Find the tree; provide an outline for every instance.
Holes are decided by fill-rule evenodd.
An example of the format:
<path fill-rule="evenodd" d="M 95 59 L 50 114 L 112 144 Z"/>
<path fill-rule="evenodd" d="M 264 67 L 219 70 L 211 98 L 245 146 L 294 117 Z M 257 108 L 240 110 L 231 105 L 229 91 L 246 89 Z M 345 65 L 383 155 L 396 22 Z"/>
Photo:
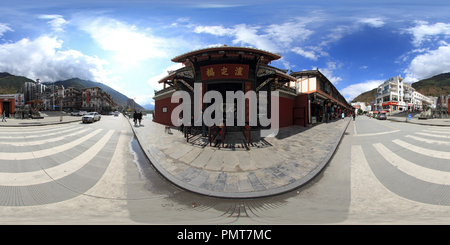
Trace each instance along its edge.
<path fill-rule="evenodd" d="M 357 111 L 358 114 L 362 114 L 362 112 L 363 112 L 361 108 L 360 107 Z"/>

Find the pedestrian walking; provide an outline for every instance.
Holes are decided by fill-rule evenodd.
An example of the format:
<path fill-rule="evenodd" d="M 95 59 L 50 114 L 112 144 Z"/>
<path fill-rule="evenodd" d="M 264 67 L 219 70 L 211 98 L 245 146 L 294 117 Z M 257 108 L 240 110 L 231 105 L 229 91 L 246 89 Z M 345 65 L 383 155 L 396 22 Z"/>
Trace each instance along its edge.
<path fill-rule="evenodd" d="M 342 113 L 342 119 L 344 119 L 345 115 L 346 114 Z"/>
<path fill-rule="evenodd" d="M 353 113 L 353 121 L 355 121 L 355 113 Z"/>
<path fill-rule="evenodd" d="M 142 112 L 139 112 L 138 115 L 139 126 L 141 126 L 142 114 Z"/>
<path fill-rule="evenodd" d="M 6 113 L 4 110 L 2 113 L 2 123 L 3 121 L 6 122 Z"/>
<path fill-rule="evenodd" d="M 135 109 L 133 116 L 134 125 L 137 126 L 138 118 L 138 114 L 136 110 Z"/>

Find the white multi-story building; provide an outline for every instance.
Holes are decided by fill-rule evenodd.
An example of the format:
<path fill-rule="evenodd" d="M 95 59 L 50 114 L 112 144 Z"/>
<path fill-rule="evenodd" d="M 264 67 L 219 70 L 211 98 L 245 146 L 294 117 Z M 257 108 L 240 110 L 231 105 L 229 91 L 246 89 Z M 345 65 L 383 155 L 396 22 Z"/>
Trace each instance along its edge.
<path fill-rule="evenodd" d="M 423 104 L 428 104 L 432 105 L 436 103 L 433 100 L 426 96 L 418 92 L 408 83 L 404 83 L 402 78 L 398 75 L 389 79 L 384 82 L 378 87 L 373 110 L 376 111 L 388 111 L 393 112 L 409 110 L 416 110 L 423 109 Z"/>
<path fill-rule="evenodd" d="M 355 108 L 356 108 L 355 113 L 357 113 L 357 109 L 361 109 L 363 111 L 367 111 L 368 109 L 365 103 L 366 102 L 354 102 L 350 104 Z M 369 106 L 370 108 L 370 105 Z"/>

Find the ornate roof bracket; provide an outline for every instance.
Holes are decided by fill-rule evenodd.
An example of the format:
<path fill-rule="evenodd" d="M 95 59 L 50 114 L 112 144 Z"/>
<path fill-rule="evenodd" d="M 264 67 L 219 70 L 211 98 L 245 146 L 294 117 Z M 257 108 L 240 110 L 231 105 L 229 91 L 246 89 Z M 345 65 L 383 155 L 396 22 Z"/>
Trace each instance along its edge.
<path fill-rule="evenodd" d="M 267 79 L 257 87 L 255 92 L 257 92 L 268 83 L 272 80 L 273 80 L 273 78 L 269 78 Z"/>
<path fill-rule="evenodd" d="M 194 91 L 193 87 L 183 80 L 181 79 L 177 79 L 177 82 L 180 82 L 190 89 L 193 93 Z"/>
<path fill-rule="evenodd" d="M 276 74 L 276 71 L 272 69 L 262 68 L 264 67 L 259 67 L 257 71 L 257 77 L 261 77 L 271 75 Z"/>
<path fill-rule="evenodd" d="M 193 69 L 189 69 L 187 70 L 181 71 L 176 73 L 176 76 L 183 77 L 187 78 L 194 79 L 194 71 Z M 191 68 L 190 66 L 189 68 Z"/>

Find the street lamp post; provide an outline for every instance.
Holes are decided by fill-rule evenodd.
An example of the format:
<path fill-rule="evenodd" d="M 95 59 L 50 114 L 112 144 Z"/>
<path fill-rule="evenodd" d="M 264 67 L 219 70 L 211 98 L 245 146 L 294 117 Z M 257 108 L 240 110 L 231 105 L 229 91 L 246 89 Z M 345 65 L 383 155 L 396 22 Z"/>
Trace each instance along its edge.
<path fill-rule="evenodd" d="M 58 95 L 60 103 L 59 110 L 60 108 L 60 122 L 64 121 L 63 120 L 62 111 L 62 107 L 63 103 L 62 103 L 64 96 L 64 87 L 62 84 L 60 88 L 59 87 Z"/>

